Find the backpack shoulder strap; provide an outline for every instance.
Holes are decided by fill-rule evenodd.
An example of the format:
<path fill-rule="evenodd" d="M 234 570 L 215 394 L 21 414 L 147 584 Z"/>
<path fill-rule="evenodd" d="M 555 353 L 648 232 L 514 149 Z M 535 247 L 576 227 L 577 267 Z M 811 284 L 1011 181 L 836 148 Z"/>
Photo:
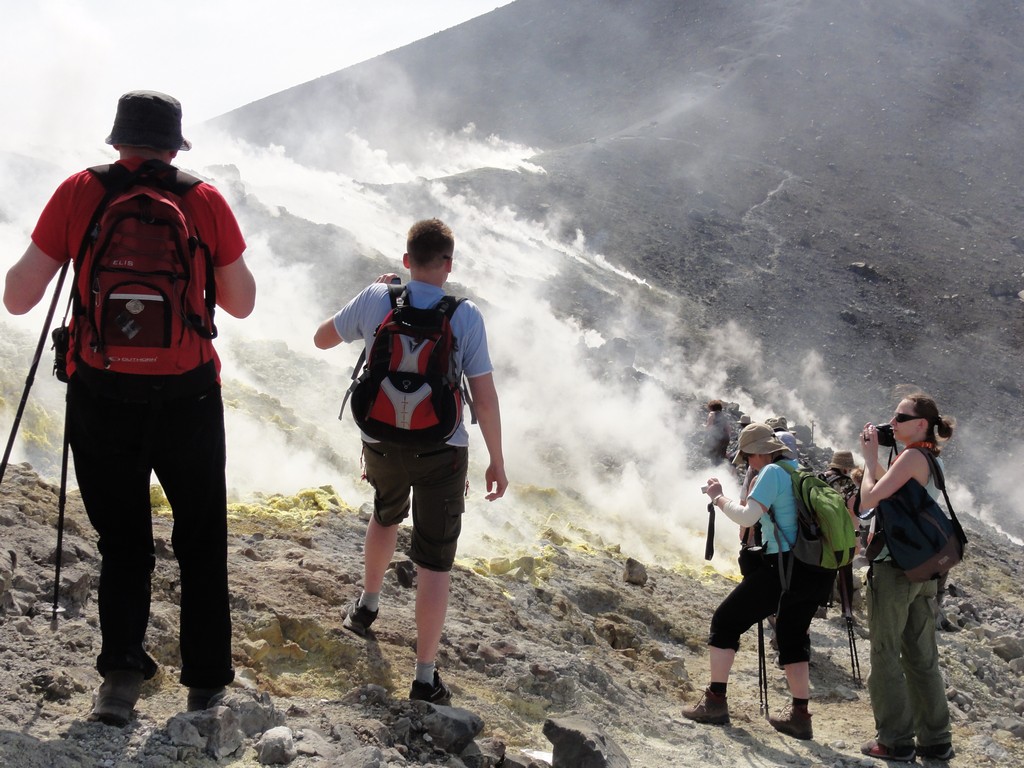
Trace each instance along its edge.
<path fill-rule="evenodd" d="M 123 180 L 132 174 L 125 166 L 115 163 L 102 165 L 87 168 L 88 172 L 98 179 L 103 185 L 106 190 L 117 189 L 122 189 Z"/>
<path fill-rule="evenodd" d="M 150 159 L 140 164 L 135 170 L 131 170 L 122 164 L 116 163 L 94 166 L 86 170 L 102 182 L 106 190 L 113 190 L 115 194 L 125 190 L 140 179 L 152 180 L 167 191 L 182 195 L 202 182 L 198 177 L 180 170 L 174 166 L 155 159 Z"/>
<path fill-rule="evenodd" d="M 364 345 L 353 368 L 350 385 L 344 396 L 338 418 L 343 421 L 345 406 L 359 381 L 363 366 L 367 357 L 367 347 Z M 398 308 L 400 298 L 404 304 L 409 301 L 407 286 L 400 284 L 388 284 L 388 294 L 392 310 Z"/>
<path fill-rule="evenodd" d="M 942 493 L 955 531 L 962 543 L 966 543 L 967 539 L 966 535 L 957 517 L 954 509 L 951 503 L 946 489 L 943 471 L 936 458 L 931 452 L 922 448 L 918 448 L 924 455 L 929 465 L 930 470 L 936 486 Z"/>
<path fill-rule="evenodd" d="M 412 306 L 411 301 L 411 297 L 408 291 L 407 285 L 401 284 L 388 284 L 389 299 L 393 310 L 401 306 Z"/>
<path fill-rule="evenodd" d="M 793 561 L 796 557 L 792 552 L 795 542 L 790 542 L 781 529 L 779 525 L 773 507 L 768 507 L 767 512 L 772 523 L 773 536 L 775 540 L 777 548 L 777 568 L 779 575 L 781 588 L 783 592 L 788 592 L 792 581 L 792 577 Z M 790 554 L 788 564 L 785 562 L 784 553 L 781 546 L 782 541 L 786 542 L 788 546 Z"/>
<path fill-rule="evenodd" d="M 464 297 L 460 298 L 445 294 L 435 307 L 445 314 L 450 322 L 454 313 L 466 300 Z"/>
<path fill-rule="evenodd" d="M 435 308 L 444 313 L 450 324 L 456 310 L 466 301 L 465 297 L 457 297 L 450 295 L 444 295 Z M 478 423 L 474 402 L 468 384 L 460 372 L 458 388 L 461 392 L 463 400 L 469 412 L 470 418 L 470 423 L 474 425 Z"/>
<path fill-rule="evenodd" d="M 931 451 L 919 447 L 914 449 L 923 454 L 929 466 L 929 469 L 937 488 L 945 493 L 945 485 L 943 472 L 934 455 Z"/>

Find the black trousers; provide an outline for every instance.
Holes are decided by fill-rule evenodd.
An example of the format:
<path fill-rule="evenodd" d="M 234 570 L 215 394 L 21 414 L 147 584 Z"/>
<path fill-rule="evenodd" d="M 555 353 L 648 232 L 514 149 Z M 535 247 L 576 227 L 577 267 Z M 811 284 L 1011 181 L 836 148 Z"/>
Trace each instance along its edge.
<path fill-rule="evenodd" d="M 102 645 L 96 666 L 102 675 L 113 669 L 139 669 L 149 679 L 158 667 L 143 647 L 150 614 L 151 578 L 155 563 L 150 497 L 151 472 L 156 475 L 173 510 L 172 547 L 180 569 L 180 619 L 181 683 L 191 687 L 215 687 L 229 683 L 234 675 L 231 663 L 231 629 L 227 573 L 226 458 L 223 405 L 219 384 L 197 394 L 162 401 L 128 402 L 104 398 L 73 375 L 68 387 L 68 429 L 77 481 L 90 522 L 97 532 L 101 564 L 98 598 Z"/>

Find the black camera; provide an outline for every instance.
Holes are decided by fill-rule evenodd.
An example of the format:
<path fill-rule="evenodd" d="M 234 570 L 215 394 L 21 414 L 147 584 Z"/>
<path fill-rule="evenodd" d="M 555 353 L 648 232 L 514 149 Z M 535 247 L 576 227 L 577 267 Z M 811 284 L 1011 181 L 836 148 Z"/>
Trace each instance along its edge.
<path fill-rule="evenodd" d="M 66 326 L 62 325 L 52 331 L 51 336 L 53 342 L 54 358 L 53 375 L 61 382 L 66 383 L 69 381 L 66 366 L 66 362 L 70 341 L 69 329 Z"/>
<path fill-rule="evenodd" d="M 882 424 L 876 426 L 876 431 L 878 442 L 880 446 L 893 447 L 895 446 L 894 428 L 891 424 Z"/>

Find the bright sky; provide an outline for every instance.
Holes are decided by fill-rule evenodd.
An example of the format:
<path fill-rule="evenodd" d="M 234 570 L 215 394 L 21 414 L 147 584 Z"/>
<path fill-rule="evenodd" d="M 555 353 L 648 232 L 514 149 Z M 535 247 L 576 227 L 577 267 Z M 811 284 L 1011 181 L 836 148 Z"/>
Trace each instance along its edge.
<path fill-rule="evenodd" d="M 19 143 L 73 145 L 105 138 L 119 95 L 133 89 L 153 89 L 170 93 L 182 101 L 186 126 L 218 115 L 268 95 L 374 57 L 486 13 L 510 0 L 379 0 L 373 3 L 342 0 L 181 0 L 175 3 L 141 3 L 136 0 L 14 0 L 5 3 L 0 18 L 0 102 L 4 116 L 0 124 L 0 149 L 17 151 Z"/>

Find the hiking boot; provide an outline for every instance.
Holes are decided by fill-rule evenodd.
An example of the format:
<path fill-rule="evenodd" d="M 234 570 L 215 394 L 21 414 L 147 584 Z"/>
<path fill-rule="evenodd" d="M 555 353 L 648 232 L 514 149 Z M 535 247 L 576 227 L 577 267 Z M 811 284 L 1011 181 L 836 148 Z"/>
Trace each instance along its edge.
<path fill-rule="evenodd" d="M 442 682 L 436 668 L 434 674 L 433 683 L 429 684 L 414 680 L 412 684 L 409 696 L 409 700 L 418 700 L 446 706 L 450 704 L 451 698 L 451 691 Z"/>
<path fill-rule="evenodd" d="M 894 762 L 903 762 L 910 763 L 915 762 L 916 752 L 914 746 L 894 747 L 888 747 L 880 743 L 875 738 L 864 743 L 861 748 L 861 752 L 866 755 L 877 758 Z"/>
<path fill-rule="evenodd" d="M 343 622 L 343 627 L 361 636 L 365 636 L 370 626 L 377 617 L 379 611 L 371 611 L 365 607 L 359 605 L 357 601 L 349 605 L 346 610 L 346 616 Z"/>
<path fill-rule="evenodd" d="M 809 740 L 813 738 L 812 717 L 805 706 L 790 706 L 783 713 L 781 717 L 768 717 L 769 723 L 775 730 L 800 740 Z"/>
<path fill-rule="evenodd" d="M 123 727 L 129 722 L 140 693 L 143 680 L 143 672 L 136 670 L 110 670 L 106 674 L 97 691 L 93 709 L 88 719 L 95 722 L 101 722 L 112 726 Z"/>
<path fill-rule="evenodd" d="M 916 749 L 917 755 L 923 758 L 927 758 L 942 761 L 947 761 L 952 759 L 955 755 L 954 749 L 950 743 L 943 743 L 938 745 L 922 746 L 919 745 Z"/>
<path fill-rule="evenodd" d="M 700 723 L 720 725 L 729 724 L 730 720 L 726 695 L 713 693 L 710 689 L 705 689 L 701 698 L 696 705 L 682 708 L 682 715 L 686 718 Z"/>
<path fill-rule="evenodd" d="M 187 700 L 187 711 L 191 712 L 196 711 L 202 711 L 222 704 L 225 698 L 227 692 L 224 686 L 210 688 L 190 687 Z"/>

